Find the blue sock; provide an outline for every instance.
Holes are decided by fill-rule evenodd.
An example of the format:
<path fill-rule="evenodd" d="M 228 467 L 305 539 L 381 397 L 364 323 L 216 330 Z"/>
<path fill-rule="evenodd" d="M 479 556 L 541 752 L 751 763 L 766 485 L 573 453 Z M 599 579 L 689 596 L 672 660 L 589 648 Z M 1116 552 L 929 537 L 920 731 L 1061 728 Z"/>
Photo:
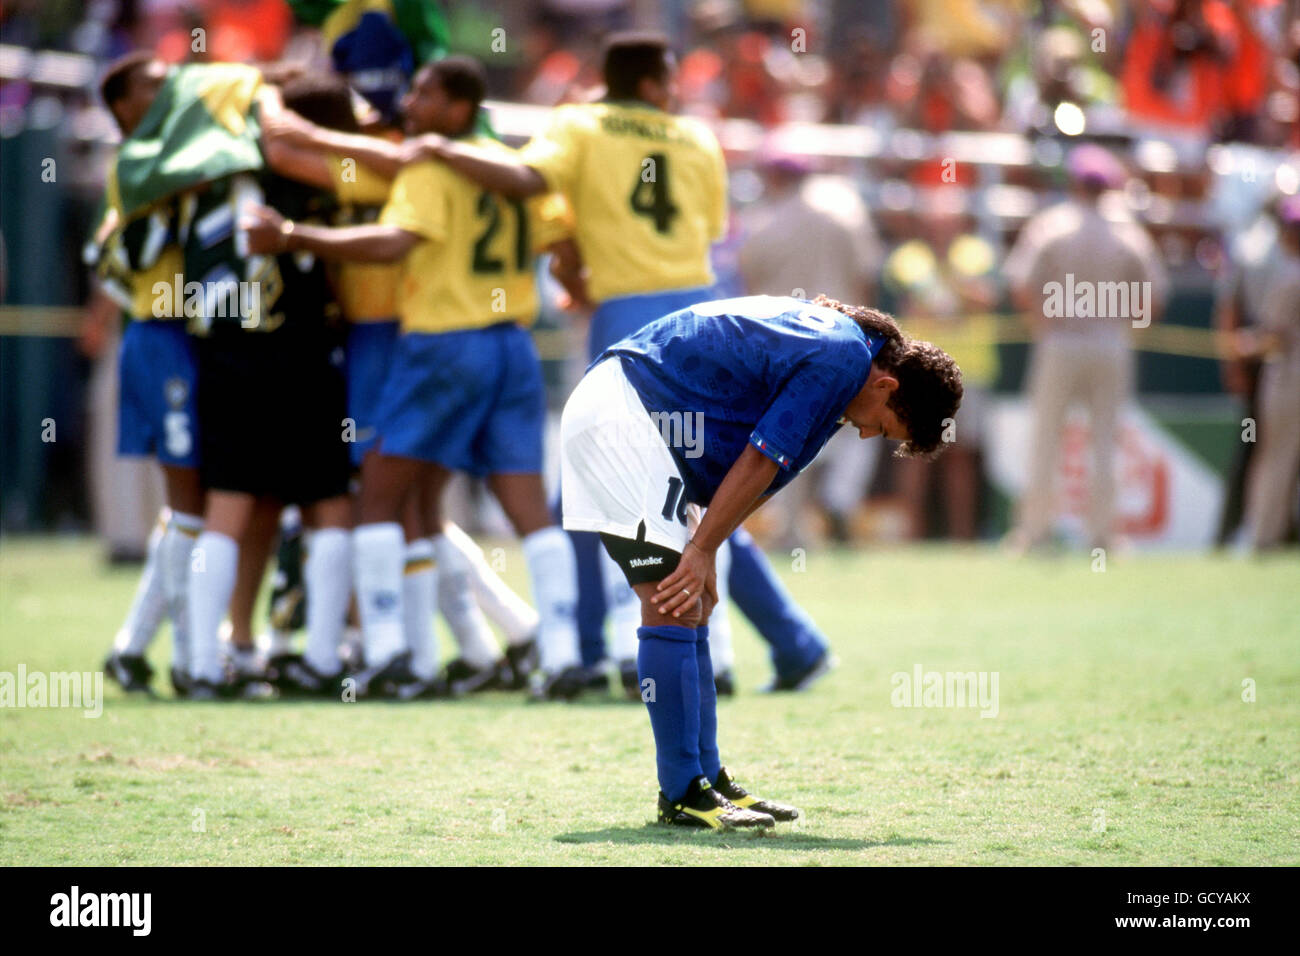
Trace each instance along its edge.
<path fill-rule="evenodd" d="M 741 528 L 731 536 L 732 558 L 728 580 L 731 599 L 770 646 L 773 665 L 778 674 L 784 676 L 798 673 L 812 666 L 828 649 L 828 644 L 808 614 L 795 602 L 776 575 L 766 557 L 748 533 Z"/>
<path fill-rule="evenodd" d="M 716 782 L 721 766 L 717 738 L 717 697 L 708 638 L 708 625 L 696 628 L 696 657 L 700 692 L 699 741 L 699 756 L 701 769 L 711 783 Z"/>
<path fill-rule="evenodd" d="M 658 778 L 661 790 L 669 800 L 678 800 L 684 795 L 691 781 L 703 773 L 700 761 L 701 682 L 698 669 L 696 630 L 674 625 L 638 628 L 638 676 L 649 713 L 655 743 Z"/>
<path fill-rule="evenodd" d="M 583 666 L 593 666 L 606 656 L 604 625 L 607 610 L 600 558 L 600 552 L 603 547 L 597 534 L 592 532 L 567 532 L 573 544 L 578 576 L 578 599 L 576 612 Z"/>

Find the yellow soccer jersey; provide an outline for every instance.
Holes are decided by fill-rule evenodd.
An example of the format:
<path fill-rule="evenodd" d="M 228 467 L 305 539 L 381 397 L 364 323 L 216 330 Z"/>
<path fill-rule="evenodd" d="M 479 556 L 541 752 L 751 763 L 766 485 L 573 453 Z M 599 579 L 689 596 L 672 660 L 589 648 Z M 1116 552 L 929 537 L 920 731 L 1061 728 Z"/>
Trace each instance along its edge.
<path fill-rule="evenodd" d="M 370 263 L 340 262 L 332 265 L 331 271 L 336 299 L 346 320 L 350 322 L 370 322 L 391 320 L 397 317 L 397 291 L 402 271 L 401 263 Z M 358 163 L 331 156 L 329 160 L 334 193 L 343 207 L 335 224 L 342 225 L 360 224 L 374 221 L 389 197 L 391 181 Z"/>
<path fill-rule="evenodd" d="M 700 121 L 667 113 L 646 105 L 619 102 L 557 106 L 548 128 L 523 148 L 521 158 L 544 177 L 549 187 L 563 194 L 573 209 L 577 244 L 590 273 L 589 292 L 596 301 L 620 296 L 708 285 L 714 282 L 709 260 L 710 243 L 723 237 L 726 226 L 726 171 L 721 149 L 711 131 Z"/>
<path fill-rule="evenodd" d="M 405 166 L 395 180 L 379 222 L 415 233 L 423 239 L 404 258 L 397 307 L 404 331 L 434 333 L 484 327 L 509 320 L 531 325 L 538 307 L 534 276 L 535 252 L 569 234 L 567 218 L 558 197 L 542 196 L 523 202 L 508 200 L 486 191 L 439 162 L 429 161 Z M 469 140 L 476 147 L 510 151 L 508 147 L 484 136 Z"/>
<path fill-rule="evenodd" d="M 104 289 L 134 321 L 169 320 L 183 317 L 183 298 L 178 300 L 174 293 L 179 278 L 183 273 L 183 255 L 174 235 L 176 210 L 175 202 L 161 202 L 143 211 L 128 223 L 122 221 L 121 206 L 115 189 L 110 186 L 106 200 L 105 218 L 97 233 L 97 239 L 102 238 L 96 268 Z"/>

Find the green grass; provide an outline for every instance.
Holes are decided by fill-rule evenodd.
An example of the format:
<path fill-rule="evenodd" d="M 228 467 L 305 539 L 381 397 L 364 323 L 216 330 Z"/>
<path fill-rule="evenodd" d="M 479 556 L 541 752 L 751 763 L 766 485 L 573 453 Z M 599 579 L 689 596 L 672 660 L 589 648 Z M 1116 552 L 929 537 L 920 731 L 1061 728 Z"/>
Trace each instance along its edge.
<path fill-rule="evenodd" d="M 1094 574 L 1087 556 L 1009 562 L 992 551 L 944 548 L 810 553 L 805 571 L 785 577 L 831 638 L 842 665 L 810 694 L 766 698 L 752 691 L 768 673 L 765 649 L 737 618 L 740 696 L 720 706 L 722 754 L 745 783 L 805 808 L 806 822 L 768 837 L 668 831 L 652 826 L 655 786 L 648 722 L 642 706 L 597 699 L 573 705 L 527 705 L 509 694 L 425 704 L 255 703 L 193 705 L 125 698 L 112 688 L 98 720 L 68 709 L 0 709 L 0 864 L 716 864 L 1297 864 L 1300 851 L 1300 570 L 1294 557 L 1262 561 L 1185 557 L 1134 557 Z M 94 545 L 80 540 L 15 539 L 0 545 L 0 671 L 96 668 L 129 600 L 137 572 L 102 568 Z M 926 670 L 999 672 L 999 715 L 987 720 L 971 709 L 893 708 L 890 675 L 919 664 Z M 521 560 L 510 550 L 507 578 L 523 586 Z M 1245 679 L 1255 680 L 1255 703 L 1241 700 Z M 165 634 L 153 663 L 165 665 Z"/>

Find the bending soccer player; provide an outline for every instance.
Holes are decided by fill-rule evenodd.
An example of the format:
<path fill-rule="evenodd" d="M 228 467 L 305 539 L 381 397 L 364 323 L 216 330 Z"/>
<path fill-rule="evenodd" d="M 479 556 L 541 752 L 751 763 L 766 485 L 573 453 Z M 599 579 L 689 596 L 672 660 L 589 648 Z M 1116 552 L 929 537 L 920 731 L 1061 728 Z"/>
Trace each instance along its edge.
<path fill-rule="evenodd" d="M 799 816 L 795 808 L 747 794 L 722 766 L 717 743 L 716 699 L 708 640 L 708 618 L 717 600 L 716 551 L 750 514 L 809 464 L 841 425 L 850 425 L 863 439 L 880 436 L 902 441 L 902 455 L 927 455 L 939 451 L 945 421 L 956 413 L 962 394 L 961 374 L 951 357 L 931 344 L 907 339 L 888 316 L 821 297 L 811 303 L 795 298 L 762 296 L 705 302 L 665 316 L 602 352 L 567 402 L 560 427 L 565 529 L 597 532 L 641 602 L 637 672 L 653 730 L 660 787 L 658 817 L 661 823 L 715 828 L 763 827 Z M 684 414 L 703 415 L 703 454 L 691 458 L 665 440 L 659 423 Z"/>

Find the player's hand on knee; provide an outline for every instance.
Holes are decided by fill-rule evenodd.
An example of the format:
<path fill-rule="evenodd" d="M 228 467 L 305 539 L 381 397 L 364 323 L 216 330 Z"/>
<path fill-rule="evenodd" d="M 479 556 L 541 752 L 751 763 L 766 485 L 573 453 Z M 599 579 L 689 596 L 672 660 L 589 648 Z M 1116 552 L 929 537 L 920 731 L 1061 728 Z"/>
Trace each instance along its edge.
<path fill-rule="evenodd" d="M 662 614 L 680 620 L 686 617 L 687 611 L 698 602 L 711 585 L 716 602 L 716 575 L 713 552 L 703 550 L 692 542 L 688 542 L 676 569 L 658 584 L 653 600 L 656 607 Z"/>

